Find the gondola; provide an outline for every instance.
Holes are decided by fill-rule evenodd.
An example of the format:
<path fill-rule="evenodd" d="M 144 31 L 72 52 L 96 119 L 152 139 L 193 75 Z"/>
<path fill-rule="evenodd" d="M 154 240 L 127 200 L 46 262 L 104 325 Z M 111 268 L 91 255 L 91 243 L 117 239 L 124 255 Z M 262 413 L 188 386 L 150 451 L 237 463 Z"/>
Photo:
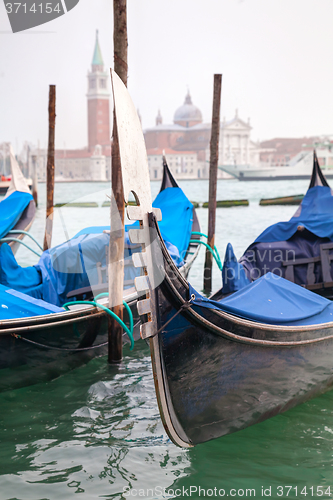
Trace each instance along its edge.
<path fill-rule="evenodd" d="M 26 386 L 44 380 L 49 380 L 88 361 L 95 356 L 105 355 L 107 351 L 107 335 L 108 327 L 107 314 L 101 307 L 108 307 L 108 297 L 102 297 L 97 301 L 98 307 L 90 302 L 96 295 L 107 291 L 107 262 L 106 250 L 109 240 L 109 228 L 94 227 L 85 229 L 70 241 L 43 254 L 44 275 L 41 279 L 41 259 L 38 266 L 22 268 L 17 264 L 7 244 L 0 248 L 0 276 L 4 280 L 0 286 L 0 299 L 2 306 L 0 317 L 0 391 Z M 156 199 L 156 210 L 165 212 L 164 238 L 182 275 L 186 276 L 199 250 L 198 243 L 190 241 L 198 238 L 190 234 L 192 230 L 201 230 L 193 207 L 177 184 L 164 159 L 164 173 L 160 192 Z M 129 280 L 125 281 L 124 300 L 133 312 L 136 328 L 134 332 L 134 339 L 139 340 L 139 319 L 135 305 L 139 294 L 134 287 L 133 275 L 139 276 L 141 272 L 133 267 L 131 256 L 138 251 L 138 245 L 126 238 L 125 249 L 125 273 L 127 267 Z M 65 302 L 75 302 L 66 310 L 62 307 Z M 131 341 L 125 332 L 122 340 L 126 343 Z M 182 232 L 174 235 L 173 226 L 178 227 Z M 129 319 L 125 310 L 124 315 L 127 325 Z M 178 214 L 177 224 L 174 223 L 174 216 Z M 85 298 L 85 304 L 79 303 Z M 178 221 L 183 218 L 184 224 Z"/>
<path fill-rule="evenodd" d="M 144 269 L 146 281 L 136 280 L 136 287 L 147 292 L 136 304 L 142 320 L 141 336 L 149 341 L 155 386 L 162 421 L 171 440 L 179 446 L 188 447 L 240 430 L 274 416 L 331 388 L 333 381 L 332 357 L 333 353 L 333 302 L 272 273 L 268 273 L 240 290 L 219 301 L 200 296 L 180 273 L 174 264 L 164 244 L 145 184 L 148 174 L 148 168 L 135 109 L 122 82 L 113 74 L 114 96 L 121 157 L 125 201 L 132 190 L 135 194 L 140 206 L 128 212 L 129 217 L 140 221 L 141 229 L 130 237 L 141 243 L 143 248 L 141 258 L 135 258 L 136 264 Z M 136 136 L 135 150 L 130 150 L 125 140 L 128 124 L 133 121 L 133 136 Z M 136 172 L 129 157 L 142 167 Z"/>
<path fill-rule="evenodd" d="M 71 239 L 44 252 L 35 266 L 23 267 L 17 263 L 10 248 L 5 244 L 0 249 L 0 283 L 30 296 L 60 307 L 70 300 L 93 300 L 94 296 L 108 291 L 108 271 L 110 231 L 110 226 L 96 226 L 84 228 Z M 170 171 L 164 156 L 163 161 L 163 178 L 160 190 L 152 205 L 165 214 L 160 229 L 170 254 L 183 275 L 186 276 L 198 252 L 199 248 L 195 234 L 200 233 L 200 227 L 194 207 L 177 184 Z M 132 254 L 139 250 L 139 245 L 130 242 L 128 236 L 128 229 L 140 226 L 135 223 L 125 225 L 124 285 L 127 290 L 134 287 L 134 277 L 141 273 L 132 266 Z"/>
<path fill-rule="evenodd" d="M 230 293 L 239 289 L 249 283 L 256 280 L 268 272 L 275 274 L 326 297 L 332 299 L 333 295 L 333 200 L 332 191 L 320 168 L 315 150 L 313 156 L 313 169 L 309 187 L 301 203 L 293 216 L 289 221 L 276 223 L 264 230 L 246 250 L 240 259 L 238 265 L 235 264 L 235 257 L 229 244 L 227 250 L 224 264 L 222 293 Z"/>
<path fill-rule="evenodd" d="M 31 226 L 35 217 L 36 207 L 27 182 L 22 173 L 15 157 L 11 146 L 9 146 L 9 151 L 11 170 L 12 175 L 10 183 L 4 198 L 0 201 L 0 245 L 4 242 L 8 242 L 14 254 L 22 243 L 24 237 Z"/>

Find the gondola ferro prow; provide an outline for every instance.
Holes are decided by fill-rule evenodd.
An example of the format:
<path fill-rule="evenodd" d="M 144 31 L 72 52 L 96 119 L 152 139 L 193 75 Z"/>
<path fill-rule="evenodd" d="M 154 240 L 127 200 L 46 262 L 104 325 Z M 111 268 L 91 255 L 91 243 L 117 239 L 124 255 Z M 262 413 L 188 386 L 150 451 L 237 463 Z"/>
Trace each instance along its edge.
<path fill-rule="evenodd" d="M 174 410 L 166 394 L 159 351 L 159 339 L 157 334 L 157 313 L 154 309 L 153 302 L 150 298 L 163 278 L 162 269 L 156 261 L 160 255 L 162 263 L 162 252 L 158 245 L 157 231 L 149 224 L 155 216 L 157 220 L 161 220 L 161 211 L 152 207 L 148 161 L 141 124 L 135 108 L 127 89 L 115 72 L 111 68 L 111 77 L 118 137 L 125 203 L 128 203 L 129 194 L 133 193 L 137 206 L 127 206 L 127 213 L 129 220 L 140 220 L 140 229 L 133 229 L 128 232 L 131 242 L 142 244 L 142 253 L 134 255 L 134 266 L 142 268 L 144 274 L 135 280 L 135 285 L 139 295 L 144 297 L 138 301 L 138 311 L 143 321 L 141 328 L 141 338 L 149 338 L 156 394 L 162 421 L 169 436 L 174 443 L 182 447 L 190 447 L 191 443 L 181 438 L 173 425 L 170 414 Z"/>
<path fill-rule="evenodd" d="M 138 303 L 139 314 L 144 314 L 148 318 L 147 322 L 141 325 L 141 338 L 148 338 L 157 330 L 156 318 L 149 299 L 154 287 L 154 270 L 150 264 L 152 258 L 148 258 L 152 241 L 148 220 L 148 213 L 154 212 L 157 220 L 161 220 L 161 210 L 153 209 L 150 188 L 150 181 L 147 154 L 141 125 L 138 115 L 127 89 L 115 72 L 111 68 L 111 77 L 119 145 L 120 157 L 125 203 L 127 203 L 127 215 L 130 220 L 140 221 L 140 229 L 133 229 L 129 231 L 129 237 L 132 243 L 138 243 L 142 245 L 142 252 L 133 265 L 143 268 L 143 275 L 135 279 L 136 290 L 142 298 Z M 130 192 L 134 195 L 137 205 L 135 206 L 128 205 Z"/>

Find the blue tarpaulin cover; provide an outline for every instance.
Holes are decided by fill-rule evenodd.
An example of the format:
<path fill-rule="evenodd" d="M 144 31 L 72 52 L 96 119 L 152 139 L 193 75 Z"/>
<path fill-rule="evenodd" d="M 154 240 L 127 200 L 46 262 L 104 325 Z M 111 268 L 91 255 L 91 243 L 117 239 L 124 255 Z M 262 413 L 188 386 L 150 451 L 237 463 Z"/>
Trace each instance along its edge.
<path fill-rule="evenodd" d="M 160 231 L 164 241 L 168 242 L 178 249 L 181 261 L 184 259 L 189 243 L 191 237 L 193 218 L 193 206 L 183 192 L 180 187 L 168 187 L 160 192 L 153 203 L 153 206 L 161 209 L 162 215 L 162 220 L 158 223 Z"/>
<path fill-rule="evenodd" d="M 64 312 L 64 309 L 34 298 L 12 289 L 10 289 L 0 284 L 0 320 L 4 320 L 29 317 L 49 314 L 59 312 Z"/>
<path fill-rule="evenodd" d="M 35 267 L 42 275 L 42 298 L 47 301 L 59 305 L 64 304 L 67 300 L 67 294 L 71 291 L 99 284 L 100 280 L 96 263 L 100 263 L 102 268 L 106 266 L 106 249 L 109 244 L 110 238 L 109 234 L 102 233 L 100 234 L 90 234 L 82 235 L 69 241 L 55 247 L 43 253 L 38 263 Z M 124 275 L 125 282 L 133 278 L 141 272 L 131 265 L 125 266 Z M 125 263 L 130 259 L 133 252 L 139 250 L 130 246 L 125 246 Z M 106 275 L 103 280 L 106 282 Z"/>
<path fill-rule="evenodd" d="M 32 194 L 18 191 L 14 191 L 11 195 L 4 199 L 0 203 L 0 238 L 5 237 L 10 230 L 14 227 L 20 218 L 23 212 L 33 198 Z"/>
<path fill-rule="evenodd" d="M 165 245 L 170 255 L 174 261 L 177 266 L 180 267 L 183 265 L 183 259 L 181 259 L 179 251 L 177 247 L 170 242 L 164 239 Z M 104 230 L 110 230 L 110 226 L 92 226 L 84 229 L 79 232 L 75 236 L 71 241 L 80 236 L 85 235 L 94 234 L 94 235 L 103 233 Z M 139 228 L 139 222 L 137 221 L 132 224 L 125 225 L 125 246 L 131 247 L 131 243 L 129 237 L 128 231 L 132 228 Z"/>
<path fill-rule="evenodd" d="M 262 323 L 277 325 L 295 326 L 302 325 L 313 325 L 325 323 L 333 321 L 333 303 L 329 300 L 291 282 L 275 275 L 271 273 L 268 273 L 257 280 L 249 284 L 242 289 L 218 301 L 211 300 L 202 296 L 190 286 L 190 294 L 196 295 L 193 304 L 196 306 L 223 311 L 242 318 Z"/>
<path fill-rule="evenodd" d="M 102 267 L 106 265 L 106 248 L 109 244 L 110 235 L 102 232 L 110 229 L 109 226 L 87 228 L 79 232 L 74 238 L 43 253 L 37 265 L 24 268 L 18 265 L 9 246 L 4 243 L 0 248 L 0 282 L 8 286 L 34 297 L 39 298 L 61 307 L 67 300 L 67 294 L 71 291 L 96 285 L 100 282 L 96 264 L 100 262 Z M 163 220 L 160 224 L 161 233 L 171 256 L 178 266 L 182 265 L 182 256 L 186 252 L 191 234 L 193 207 L 180 188 L 167 188 L 160 192 L 153 205 L 162 209 Z M 132 225 L 126 225 L 125 242 L 125 261 L 130 259 L 133 252 L 141 250 L 136 246 L 131 244 L 128 237 L 128 229 L 139 226 L 138 221 Z M 125 268 L 125 282 L 133 279 L 140 274 L 140 270 L 128 264 Z M 175 222 L 175 214 L 177 214 L 177 219 Z"/>
<path fill-rule="evenodd" d="M 319 237 L 333 239 L 333 200 L 332 191 L 329 187 L 323 186 L 315 186 L 308 190 L 294 216 L 288 221 L 275 224 L 270 226 L 258 236 L 255 242 L 266 242 L 285 241 L 292 237 L 297 231 L 298 226 L 303 226 L 309 231 Z"/>
<path fill-rule="evenodd" d="M 306 263 L 302 264 L 296 263 L 301 259 L 311 259 L 321 256 L 321 245 L 333 241 L 333 199 L 332 192 L 324 178 L 318 166 L 314 169 L 312 177 L 315 182 L 311 181 L 310 187 L 293 217 L 289 221 L 276 223 L 263 231 L 247 249 L 238 262 L 242 265 L 248 278 L 252 281 L 269 272 L 285 277 L 287 268 L 285 262 L 295 262 L 293 281 L 300 285 L 308 285 L 308 267 Z M 318 260 L 313 269 L 316 284 L 324 281 L 321 264 Z M 331 263 L 331 273 L 333 268 Z"/>
<path fill-rule="evenodd" d="M 36 298 L 42 299 L 53 304 L 60 306 L 68 301 L 67 294 L 71 291 L 99 284 L 99 278 L 96 263 L 100 263 L 102 267 L 106 265 L 106 254 L 105 250 L 109 243 L 109 234 L 89 234 L 80 236 L 44 252 L 37 265 L 24 268 L 18 265 L 10 247 L 7 243 L 3 243 L 0 248 L 0 279 L 1 283 Z M 124 280 L 133 279 L 140 271 L 132 266 L 126 266 Z M 125 262 L 132 254 L 132 250 L 128 247 L 125 251 Z"/>
<path fill-rule="evenodd" d="M 231 243 L 228 243 L 225 255 L 222 271 L 222 280 L 223 284 L 222 293 L 225 294 L 229 294 L 237 291 L 241 289 L 245 286 L 251 282 L 246 276 L 245 271 L 242 264 L 238 263 L 237 259 L 234 253 Z"/>
<path fill-rule="evenodd" d="M 162 213 L 162 220 L 158 223 L 161 234 L 164 240 L 169 242 L 178 248 L 180 254 L 187 250 L 191 235 L 193 219 L 193 205 L 188 199 L 180 187 L 169 187 L 160 192 L 155 199 L 153 203 L 153 208 L 160 208 Z M 110 226 L 93 226 L 84 229 L 77 233 L 74 238 L 86 234 L 96 234 L 101 233 L 105 230 L 110 230 Z M 125 230 L 139 226 L 138 221 L 125 226 Z M 177 215 L 177 219 L 175 221 L 175 215 Z"/>
<path fill-rule="evenodd" d="M 169 187 L 164 189 L 158 194 L 153 203 L 153 207 L 161 209 L 162 215 L 162 220 L 158 224 L 163 239 L 170 254 L 177 266 L 181 266 L 188 247 L 191 236 L 193 219 L 193 205 L 188 199 L 180 187 Z M 103 232 L 103 230 L 109 230 L 110 226 L 97 226 L 82 229 L 75 237 L 85 234 L 95 234 Z M 130 244 L 127 233 L 130 228 L 139 227 L 139 223 L 137 222 L 125 226 L 125 243 Z"/>
<path fill-rule="evenodd" d="M 10 288 L 15 287 L 15 289 L 38 299 L 42 298 L 43 289 L 41 272 L 34 266 L 22 267 L 17 263 L 12 251 L 10 247 L 7 243 L 3 243 L 0 247 L 0 283 Z"/>

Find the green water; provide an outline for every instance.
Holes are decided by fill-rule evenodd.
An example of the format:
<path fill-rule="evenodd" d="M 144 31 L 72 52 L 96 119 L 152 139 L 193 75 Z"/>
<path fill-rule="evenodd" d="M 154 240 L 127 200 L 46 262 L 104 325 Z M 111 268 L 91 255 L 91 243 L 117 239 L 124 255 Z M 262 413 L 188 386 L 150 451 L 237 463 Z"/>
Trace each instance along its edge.
<path fill-rule="evenodd" d="M 162 426 L 155 397 L 148 346 L 141 340 L 131 353 L 126 346 L 122 365 L 116 368 L 108 366 L 105 358 L 94 359 L 86 365 L 50 382 L 0 394 L 0 500 L 106 499 L 135 498 L 221 498 L 223 493 L 231 498 L 266 498 L 270 492 L 269 498 L 333 498 L 333 391 L 272 419 L 232 435 L 186 450 L 179 449 L 170 442 Z M 220 198 L 250 198 L 250 206 L 219 210 L 217 216 L 217 245 L 222 255 L 227 242 L 232 241 L 238 256 L 260 231 L 273 222 L 291 217 L 296 207 L 258 207 L 260 196 L 305 193 L 306 182 L 241 184 L 231 181 L 218 183 Z M 67 230 L 74 232 L 91 223 L 103 224 L 109 209 L 92 209 L 89 214 L 85 209 L 68 208 L 68 212 L 64 211 Z M 95 187 L 82 185 L 57 185 L 56 202 L 70 201 L 87 195 L 101 203 L 104 199 Z M 182 186 L 192 200 L 206 201 L 207 182 L 191 181 Z M 202 251 L 191 272 L 190 281 L 200 290 L 204 255 Z M 31 233 L 38 237 L 43 233 L 44 213 L 43 200 Z M 18 252 L 18 261 L 33 264 L 36 258 L 23 249 Z M 201 208 L 198 212 L 204 231 L 207 224 L 207 211 Z M 215 289 L 220 285 L 220 275 L 216 267 L 214 278 Z M 56 238 L 61 238 L 61 230 L 56 228 Z M 159 186 L 152 184 L 152 190 L 156 192 Z"/>
<path fill-rule="evenodd" d="M 192 498 L 200 498 L 193 490 L 200 487 L 209 493 L 210 489 L 238 490 L 255 489 L 257 498 L 263 498 L 260 489 L 272 487 L 272 498 L 277 498 L 278 486 L 298 487 L 299 493 L 306 485 L 309 494 L 295 496 L 295 489 L 288 496 L 295 498 L 311 498 L 310 486 L 333 486 L 333 392 L 329 393 L 277 417 L 235 434 L 186 450 L 177 449 L 167 438 L 160 420 L 154 391 L 148 348 L 142 341 L 131 354 L 126 347 L 124 354 L 124 361 L 119 369 L 108 367 L 105 358 L 100 358 L 49 383 L 0 394 L 1 419 L 0 436 L 1 447 L 0 464 L 0 498 L 25 500 L 50 499 L 71 499 L 76 493 L 80 499 L 124 498 L 122 492 L 131 487 L 133 493 L 147 493 L 145 498 L 167 498 L 156 495 L 165 487 L 167 492 L 183 493 L 192 489 Z M 186 498 L 185 493 L 178 497 Z"/>

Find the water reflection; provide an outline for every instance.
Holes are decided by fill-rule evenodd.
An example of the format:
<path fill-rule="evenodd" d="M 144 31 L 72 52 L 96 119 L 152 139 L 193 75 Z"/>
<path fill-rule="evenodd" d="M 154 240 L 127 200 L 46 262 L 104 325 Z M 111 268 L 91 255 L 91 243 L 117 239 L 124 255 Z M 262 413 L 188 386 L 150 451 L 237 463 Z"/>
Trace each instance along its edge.
<path fill-rule="evenodd" d="M 126 488 L 145 489 L 153 481 L 162 488 L 169 487 L 177 477 L 182 477 L 190 464 L 187 451 L 181 450 L 172 445 L 165 434 L 158 412 L 147 346 L 142 342 L 131 356 L 127 350 L 124 362 L 119 369 L 107 366 L 105 358 L 100 358 L 77 370 L 50 383 L 1 394 L 0 401 L 3 409 L 0 436 L 2 447 L 0 458 L 0 489 L 4 498 L 40 499 L 45 498 L 68 498 L 74 493 L 81 493 L 81 498 L 122 498 L 122 493 Z"/>

